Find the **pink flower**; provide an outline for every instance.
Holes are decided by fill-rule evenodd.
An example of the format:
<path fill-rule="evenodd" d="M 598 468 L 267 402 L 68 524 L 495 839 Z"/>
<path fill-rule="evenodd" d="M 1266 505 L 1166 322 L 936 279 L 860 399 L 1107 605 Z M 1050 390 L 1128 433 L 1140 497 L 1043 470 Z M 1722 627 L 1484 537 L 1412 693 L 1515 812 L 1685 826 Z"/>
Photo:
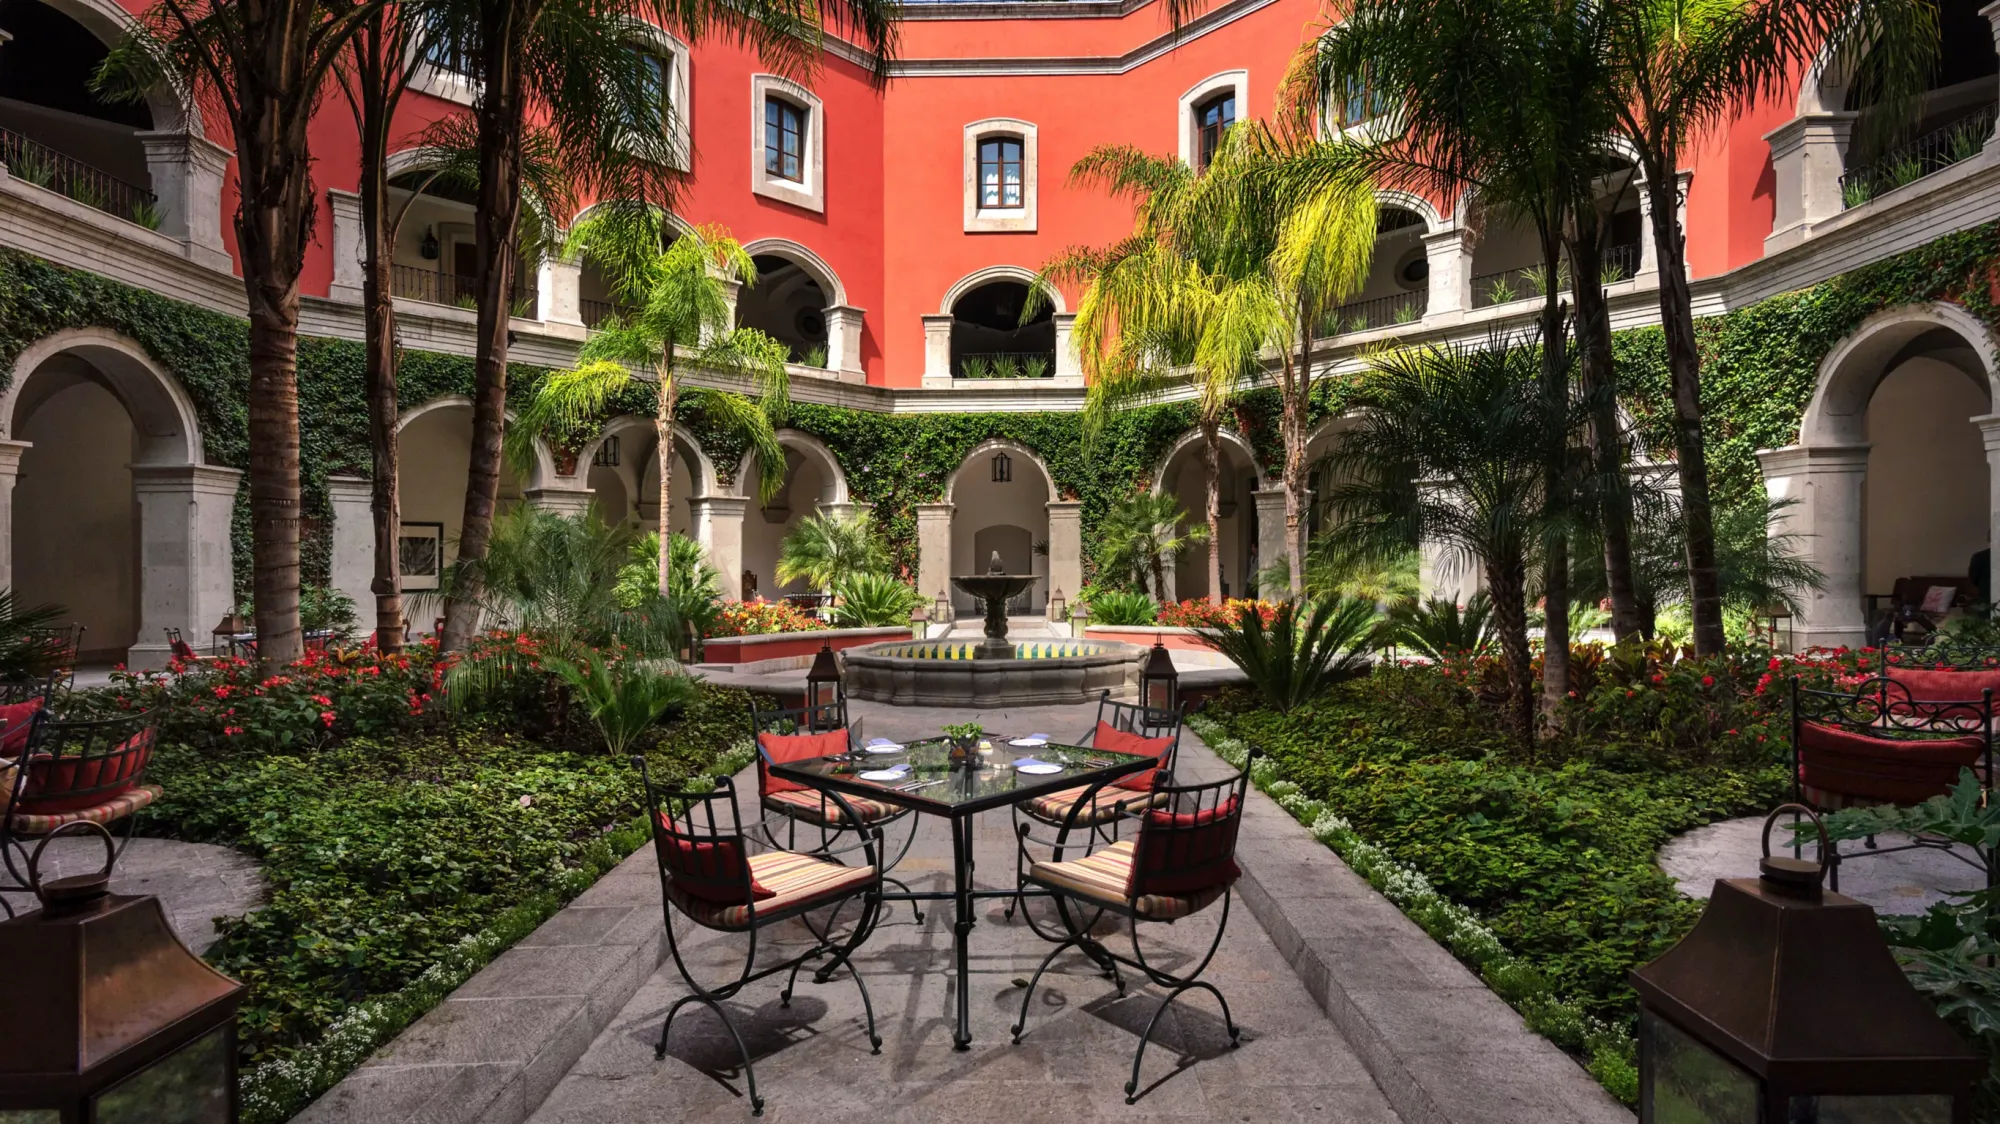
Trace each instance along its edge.
<path fill-rule="evenodd" d="M 330 710 L 325 710 L 320 713 L 320 717 L 325 726 L 330 727 L 334 724 L 336 716 L 334 712 Z"/>

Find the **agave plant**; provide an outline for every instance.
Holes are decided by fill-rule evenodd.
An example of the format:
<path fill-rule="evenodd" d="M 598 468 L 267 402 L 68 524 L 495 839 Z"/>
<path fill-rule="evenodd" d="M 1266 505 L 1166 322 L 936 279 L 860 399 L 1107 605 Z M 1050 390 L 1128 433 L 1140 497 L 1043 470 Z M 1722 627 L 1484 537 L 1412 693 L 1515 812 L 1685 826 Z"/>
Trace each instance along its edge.
<path fill-rule="evenodd" d="M 907 624 L 914 609 L 926 600 L 918 590 L 888 573 L 862 573 L 850 576 L 836 586 L 837 601 L 832 611 L 832 623 L 837 627 L 878 627 Z"/>
<path fill-rule="evenodd" d="M 1370 602 L 1334 596 L 1315 601 L 1287 601 L 1280 604 L 1268 625 L 1258 613 L 1241 613 L 1233 626 L 1197 629 L 1197 635 L 1204 644 L 1224 655 L 1247 676 L 1251 686 L 1271 708 L 1283 713 L 1313 700 L 1340 681 L 1364 673 L 1377 642 L 1376 611 Z"/>
<path fill-rule="evenodd" d="M 1381 642 L 1399 644 L 1433 660 L 1441 660 L 1456 655 L 1474 655 L 1484 652 L 1493 641 L 1492 600 L 1483 590 L 1474 594 L 1463 607 L 1450 598 L 1433 596 L 1420 601 L 1414 598 L 1400 602 L 1390 608 L 1379 635 Z"/>
<path fill-rule="evenodd" d="M 575 701 L 583 707 L 612 757 L 621 756 L 642 733 L 670 712 L 684 709 L 694 698 L 698 690 L 689 676 L 667 673 L 640 661 L 610 658 L 598 651 L 586 650 L 571 658 L 550 658 L 544 664 L 567 684 Z"/>
<path fill-rule="evenodd" d="M 1127 626 L 1152 625 L 1157 618 L 1158 606 L 1151 597 L 1139 592 L 1105 591 L 1096 594 L 1089 601 L 1089 621 L 1099 625 L 1122 625 Z"/>

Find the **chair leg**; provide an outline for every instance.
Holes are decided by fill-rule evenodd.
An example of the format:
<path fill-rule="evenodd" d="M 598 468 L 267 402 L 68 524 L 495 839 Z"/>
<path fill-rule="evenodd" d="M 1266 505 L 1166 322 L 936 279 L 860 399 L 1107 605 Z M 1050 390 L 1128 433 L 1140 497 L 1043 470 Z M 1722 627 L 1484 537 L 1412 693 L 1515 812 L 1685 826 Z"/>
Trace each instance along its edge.
<path fill-rule="evenodd" d="M 668 1010 L 660 1039 L 656 1048 L 656 1060 L 664 1060 L 672 1021 L 680 1009 L 690 1003 L 698 1003 L 714 1011 L 722 1022 L 736 1046 L 742 1059 L 746 1086 L 751 1105 L 751 1116 L 761 1117 L 765 1101 L 757 1094 L 753 1064 L 745 1043 L 726 1010 L 718 1001 L 699 994 L 686 996 L 674 1003 Z"/>
<path fill-rule="evenodd" d="M 1143 1056 L 1158 1021 L 1172 1003 L 1188 991 L 1197 989 L 1204 990 L 1215 996 L 1222 1010 L 1232 1050 L 1240 1046 L 1240 1030 L 1234 1023 L 1227 1003 L 1220 990 L 1208 982 L 1199 980 L 1182 983 L 1171 991 L 1152 1015 L 1142 1033 L 1134 1058 L 1131 1076 L 1125 1086 L 1126 1104 L 1131 1105 L 1135 1103 Z"/>
<path fill-rule="evenodd" d="M 1032 996 L 1040 980 L 1055 959 L 1066 949 L 1080 943 L 1080 938 L 1073 936 L 1058 944 L 1045 958 L 1031 978 L 1023 996 L 1021 1014 L 1012 1028 L 1012 1040 L 1014 1044 L 1019 1044 L 1024 1028 Z"/>
<path fill-rule="evenodd" d="M 906 895 L 912 893 L 908 885 L 898 878 L 889 878 L 885 877 L 883 881 L 887 885 L 893 886 Z M 921 924 L 924 916 L 916 900 L 911 900 L 906 903 L 911 906 L 915 923 Z"/>

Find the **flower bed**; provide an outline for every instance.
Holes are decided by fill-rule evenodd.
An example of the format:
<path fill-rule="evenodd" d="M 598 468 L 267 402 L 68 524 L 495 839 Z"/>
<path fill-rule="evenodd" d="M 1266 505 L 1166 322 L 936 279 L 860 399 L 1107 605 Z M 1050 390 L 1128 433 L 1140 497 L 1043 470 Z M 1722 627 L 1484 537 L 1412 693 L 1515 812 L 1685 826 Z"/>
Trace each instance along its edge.
<path fill-rule="evenodd" d="M 752 602 L 729 602 L 724 604 L 713 627 L 708 632 L 708 637 L 730 637 L 828 629 L 828 625 L 815 616 L 786 601 L 771 602 L 760 599 Z"/>
<path fill-rule="evenodd" d="M 1159 626 L 1189 628 L 1234 626 L 1245 611 L 1256 611 L 1267 624 L 1274 618 L 1276 605 L 1268 601 L 1244 599 L 1228 599 L 1216 604 L 1204 599 L 1189 599 L 1161 606 L 1156 622 Z"/>

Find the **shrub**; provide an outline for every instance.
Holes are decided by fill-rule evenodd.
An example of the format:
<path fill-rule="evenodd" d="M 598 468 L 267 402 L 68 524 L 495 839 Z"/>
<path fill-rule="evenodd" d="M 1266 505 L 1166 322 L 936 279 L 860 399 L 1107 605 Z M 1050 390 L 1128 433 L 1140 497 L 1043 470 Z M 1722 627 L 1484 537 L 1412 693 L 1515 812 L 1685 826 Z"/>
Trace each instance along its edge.
<path fill-rule="evenodd" d="M 760 599 L 752 602 L 730 602 L 723 605 L 710 634 L 716 637 L 759 635 L 785 632 L 819 630 L 828 627 L 825 623 L 789 602 L 771 602 Z"/>
<path fill-rule="evenodd" d="M 890 626 L 908 624 L 913 610 L 926 600 L 915 588 L 888 574 L 871 573 L 854 575 L 836 587 L 838 599 L 832 611 L 833 625 L 841 628 Z"/>
<path fill-rule="evenodd" d="M 1159 608 L 1152 598 L 1142 593 L 1118 591 L 1103 591 L 1095 594 L 1089 601 L 1089 623 L 1100 625 L 1142 626 L 1154 624 Z"/>
<path fill-rule="evenodd" d="M 1450 598 L 1438 597 L 1404 601 L 1390 607 L 1383 625 L 1382 643 L 1406 646 L 1433 660 L 1440 660 L 1459 655 L 1485 653 L 1493 638 L 1492 603 L 1487 593 L 1476 592 L 1462 607 Z"/>
<path fill-rule="evenodd" d="M 1318 696 L 1339 681 L 1365 671 L 1367 654 L 1374 646 L 1375 609 L 1370 602 L 1329 596 L 1316 602 L 1286 602 L 1279 605 L 1268 622 L 1258 613 L 1241 613 L 1234 624 L 1198 630 L 1203 643 L 1221 653 L 1247 675 L 1253 689 L 1274 709 L 1285 712 Z"/>

